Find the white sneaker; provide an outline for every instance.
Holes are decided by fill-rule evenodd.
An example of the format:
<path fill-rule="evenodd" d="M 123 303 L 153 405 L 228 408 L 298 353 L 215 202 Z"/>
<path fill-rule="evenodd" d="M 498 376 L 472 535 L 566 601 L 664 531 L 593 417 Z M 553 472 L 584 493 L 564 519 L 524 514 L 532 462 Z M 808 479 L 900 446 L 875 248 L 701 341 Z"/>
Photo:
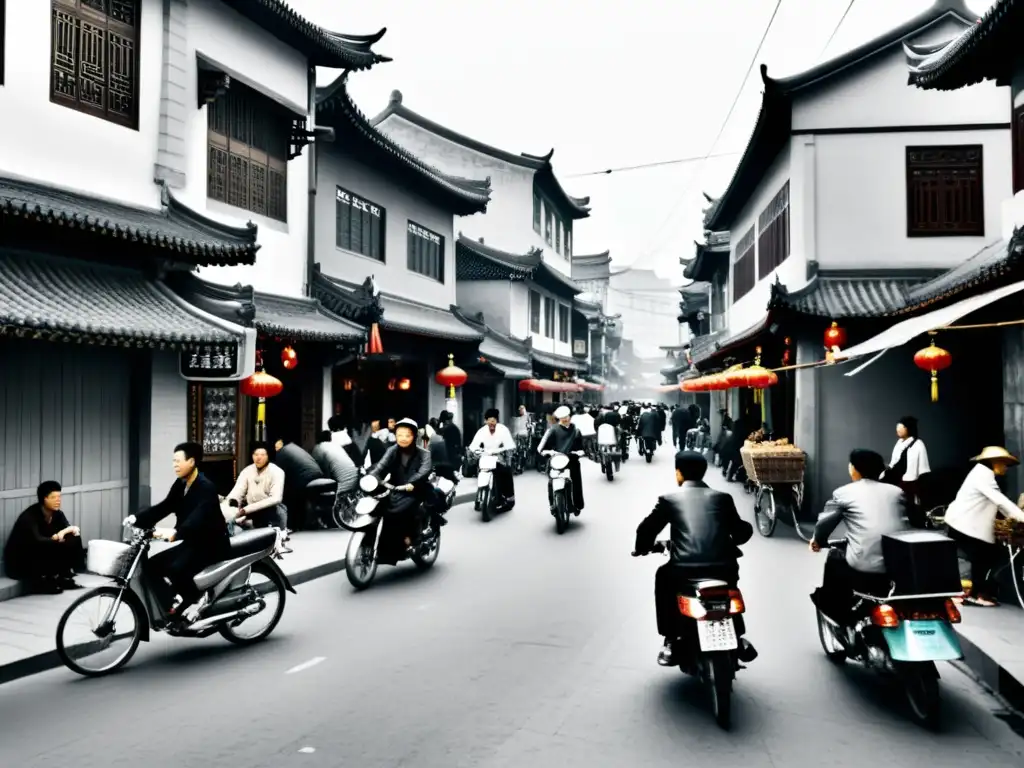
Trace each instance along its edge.
<path fill-rule="evenodd" d="M 189 623 L 195 622 L 200 616 L 209 603 L 208 595 L 203 594 L 197 602 L 187 608 L 183 615 L 184 620 Z"/>

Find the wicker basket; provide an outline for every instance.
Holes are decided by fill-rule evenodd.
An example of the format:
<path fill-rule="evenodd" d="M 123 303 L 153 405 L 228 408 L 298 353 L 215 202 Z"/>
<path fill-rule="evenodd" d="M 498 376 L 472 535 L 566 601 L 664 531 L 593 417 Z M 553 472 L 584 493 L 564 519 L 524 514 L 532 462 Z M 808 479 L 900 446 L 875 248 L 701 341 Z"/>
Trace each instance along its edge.
<path fill-rule="evenodd" d="M 1016 547 L 1024 548 L 1024 524 L 1017 521 L 1000 519 L 995 521 L 994 529 L 996 541 Z"/>
<path fill-rule="evenodd" d="M 124 575 L 132 560 L 133 554 L 131 546 L 120 542 L 105 540 L 91 540 L 87 548 L 86 567 L 87 571 L 101 576 L 112 577 L 119 577 Z"/>
<path fill-rule="evenodd" d="M 803 482 L 806 462 L 805 452 L 795 448 L 791 450 L 759 450 L 745 446 L 740 451 L 743 465 L 749 479 L 757 484 L 797 484 Z"/>

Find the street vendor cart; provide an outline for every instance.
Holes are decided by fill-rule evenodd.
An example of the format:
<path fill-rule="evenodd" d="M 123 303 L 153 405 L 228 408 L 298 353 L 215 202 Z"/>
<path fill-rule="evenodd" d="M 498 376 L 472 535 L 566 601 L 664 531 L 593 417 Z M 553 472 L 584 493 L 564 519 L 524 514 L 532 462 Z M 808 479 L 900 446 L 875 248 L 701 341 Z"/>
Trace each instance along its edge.
<path fill-rule="evenodd" d="M 809 540 L 801 529 L 799 515 L 804 500 L 804 475 L 806 464 L 806 453 L 784 439 L 776 441 L 764 440 L 756 437 L 746 441 L 740 451 L 744 468 L 753 490 L 756 528 L 763 537 L 772 537 L 780 517 L 787 525 L 791 522 L 800 537 Z"/>

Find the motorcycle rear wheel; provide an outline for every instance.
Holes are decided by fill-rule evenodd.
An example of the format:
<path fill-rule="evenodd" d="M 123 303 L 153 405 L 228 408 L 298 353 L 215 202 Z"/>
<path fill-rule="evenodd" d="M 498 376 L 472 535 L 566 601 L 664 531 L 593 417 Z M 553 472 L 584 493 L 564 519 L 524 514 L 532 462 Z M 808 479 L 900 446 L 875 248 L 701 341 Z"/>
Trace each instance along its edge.
<path fill-rule="evenodd" d="M 608 480 L 611 481 L 614 479 L 614 471 L 613 466 L 610 460 L 605 463 L 605 473 Z"/>
<path fill-rule="evenodd" d="M 558 534 L 564 534 L 568 527 L 569 523 L 569 519 L 568 502 L 564 490 L 555 492 L 556 522 L 556 530 Z"/>
<path fill-rule="evenodd" d="M 368 564 L 366 561 L 364 549 L 374 546 L 374 540 L 367 541 L 365 531 L 352 533 L 346 553 L 346 575 L 351 585 L 357 590 L 364 590 L 370 586 L 377 572 L 378 564 L 375 553 L 370 552 Z"/>
<path fill-rule="evenodd" d="M 816 612 L 819 638 L 821 645 L 826 656 L 830 661 L 836 664 L 841 664 L 845 662 L 848 656 L 846 651 L 841 642 L 836 635 L 832 624 L 824 615 L 819 608 Z"/>
<path fill-rule="evenodd" d="M 929 730 L 937 731 L 941 724 L 941 701 L 939 679 L 933 663 L 900 664 L 898 668 L 899 678 L 912 714 L 915 721 Z"/>
<path fill-rule="evenodd" d="M 243 646 L 255 644 L 266 639 L 273 632 L 283 615 L 286 598 L 286 589 L 284 583 L 276 569 L 269 566 L 264 562 L 257 562 L 251 568 L 252 572 L 260 575 L 267 579 L 276 593 L 278 599 L 269 623 L 261 630 L 251 635 L 242 635 L 237 633 L 236 629 L 241 628 L 245 623 L 236 628 L 227 624 L 218 631 L 222 637 L 237 645 Z M 260 615 L 256 613 L 253 618 Z"/>
<path fill-rule="evenodd" d="M 646 461 L 648 464 L 652 463 L 653 453 L 649 452 L 648 452 L 644 454 L 645 456 Z"/>
<path fill-rule="evenodd" d="M 708 677 L 708 682 L 712 698 L 712 710 L 717 723 L 722 730 L 729 730 L 731 726 L 731 699 L 734 664 L 730 654 L 725 652 L 717 652 L 712 654 L 707 663 Z"/>
<path fill-rule="evenodd" d="M 415 553 L 411 557 L 415 565 L 421 570 L 428 570 L 435 564 L 439 555 L 441 531 L 438 527 L 433 533 L 430 546 L 425 554 Z"/>

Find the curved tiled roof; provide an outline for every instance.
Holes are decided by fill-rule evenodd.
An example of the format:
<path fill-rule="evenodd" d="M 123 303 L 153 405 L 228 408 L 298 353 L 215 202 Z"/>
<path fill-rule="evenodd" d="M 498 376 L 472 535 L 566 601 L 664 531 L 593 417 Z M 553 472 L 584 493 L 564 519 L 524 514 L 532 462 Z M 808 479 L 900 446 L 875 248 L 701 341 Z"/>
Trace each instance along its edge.
<path fill-rule="evenodd" d="M 456 280 L 494 280 L 499 279 L 522 280 L 530 279 L 542 285 L 564 293 L 570 293 L 574 296 L 582 292 L 578 284 L 568 277 L 546 264 L 541 249 L 533 249 L 522 255 L 510 253 L 467 237 L 460 232 L 456 241 Z"/>
<path fill-rule="evenodd" d="M 368 35 L 355 35 L 339 33 L 326 30 L 302 17 L 283 0 L 220 0 L 225 4 L 268 32 L 282 42 L 305 55 L 313 65 L 336 69 L 357 70 L 367 69 L 375 64 L 392 61 L 388 57 L 372 52 L 372 46 L 381 40 L 387 28 L 380 29 L 377 33 Z"/>
<path fill-rule="evenodd" d="M 10 217 L 72 229 L 77 229 L 118 239 L 127 239 L 152 248 L 165 258 L 202 265 L 227 265 L 254 264 L 257 249 L 257 227 L 250 222 L 246 227 L 239 228 L 219 223 L 192 210 L 176 199 L 166 187 L 162 187 L 162 205 L 160 209 L 145 209 L 104 200 L 34 182 L 0 177 L 0 220 Z"/>
<path fill-rule="evenodd" d="M 253 300 L 255 311 L 254 325 L 261 331 L 268 334 L 309 341 L 336 342 L 347 342 L 365 339 L 367 330 L 353 322 L 334 315 L 323 308 L 317 300 L 306 298 L 295 298 L 262 293 L 254 293 Z"/>
<path fill-rule="evenodd" d="M 777 282 L 769 308 L 786 308 L 806 315 L 830 319 L 880 317 L 897 310 L 905 304 L 908 293 L 913 287 L 924 282 L 922 277 L 851 275 L 830 275 L 826 273 L 816 275 L 808 284 L 799 290 L 788 292 Z"/>
<path fill-rule="evenodd" d="M 965 30 L 962 34 L 940 45 L 904 45 L 909 67 L 909 83 L 923 89 L 953 90 L 993 78 L 1001 85 L 1008 84 L 1013 71 L 1015 55 L 1020 47 L 1021 12 L 1024 3 L 1014 0 L 997 0 L 979 22 Z"/>
<path fill-rule="evenodd" d="M 880 36 L 802 73 L 779 79 L 768 77 L 766 65 L 761 64 L 760 70 L 764 88 L 761 107 L 750 138 L 732 177 L 725 190 L 712 207 L 710 215 L 705 219 L 705 228 L 714 231 L 727 230 L 776 157 L 790 139 L 793 95 L 868 62 L 879 54 L 945 20 L 952 19 L 969 26 L 975 17 L 961 0 L 938 0 L 930 8 Z"/>
<path fill-rule="evenodd" d="M 387 107 L 370 122 L 376 127 L 393 115 L 451 142 L 509 164 L 533 170 L 538 184 L 554 198 L 553 202 L 559 205 L 574 219 L 588 218 L 590 197 L 575 197 L 567 194 L 555 175 L 551 162 L 554 148 L 545 155 L 534 155 L 526 153 L 514 154 L 478 141 L 435 122 L 406 107 L 403 103 L 401 91 L 393 90 Z"/>
<path fill-rule="evenodd" d="M 240 337 L 200 316 L 199 312 L 190 312 L 187 302 L 174 300 L 169 289 L 161 290 L 157 283 L 138 271 L 85 262 L 6 252 L 0 254 L 0 332 L 33 332 L 49 338 L 86 339 L 107 339 L 133 344 L 178 346 L 192 343 L 237 341 Z"/>
<path fill-rule="evenodd" d="M 326 123 L 343 136 L 353 137 L 376 152 L 378 158 L 388 164 L 396 166 L 420 179 L 426 193 L 443 197 L 451 211 L 459 216 L 485 212 L 490 198 L 491 190 L 490 180 L 468 180 L 446 174 L 426 163 L 376 129 L 354 103 L 347 89 L 347 74 L 343 74 L 327 87 L 317 89 L 317 113 L 324 116 Z"/>

